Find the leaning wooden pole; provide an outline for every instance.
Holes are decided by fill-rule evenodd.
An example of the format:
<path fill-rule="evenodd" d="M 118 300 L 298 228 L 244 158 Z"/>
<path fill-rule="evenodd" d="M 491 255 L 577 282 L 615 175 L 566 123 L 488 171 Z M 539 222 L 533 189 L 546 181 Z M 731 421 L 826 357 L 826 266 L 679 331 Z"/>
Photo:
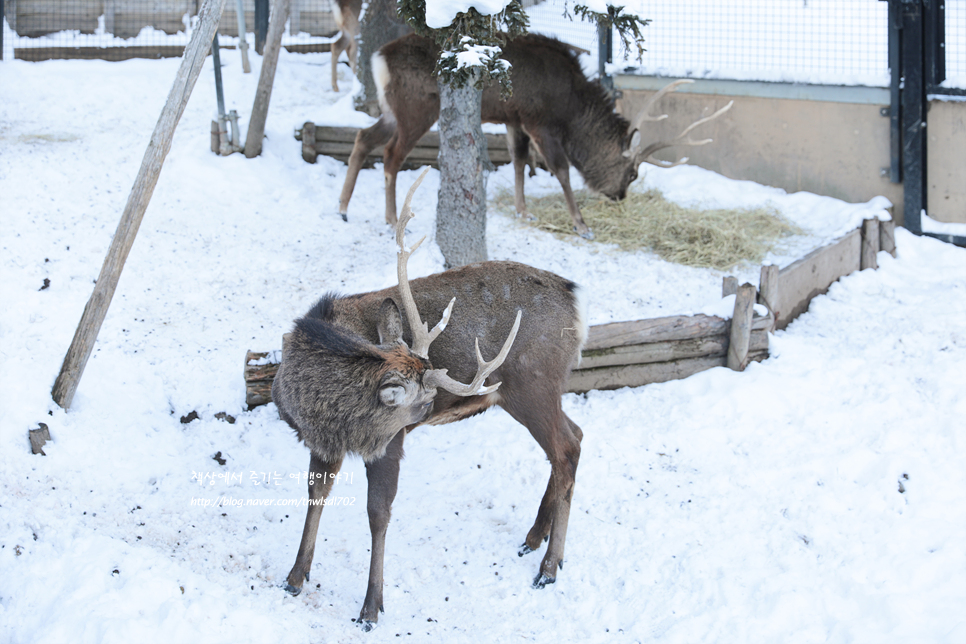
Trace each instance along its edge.
<path fill-rule="evenodd" d="M 244 153 L 247 158 L 253 158 L 261 153 L 266 120 L 282 38 L 290 9 L 290 0 L 276 0 L 273 4 L 260 75 L 247 135 Z"/>
<path fill-rule="evenodd" d="M 172 138 L 203 65 L 219 22 L 226 0 L 205 0 L 200 10 L 198 24 L 185 51 L 181 65 L 149 143 L 141 165 L 91 297 L 86 306 L 52 391 L 53 400 L 64 409 L 69 408 L 116 289 L 122 270 L 155 187 L 165 158 L 170 149 Z"/>

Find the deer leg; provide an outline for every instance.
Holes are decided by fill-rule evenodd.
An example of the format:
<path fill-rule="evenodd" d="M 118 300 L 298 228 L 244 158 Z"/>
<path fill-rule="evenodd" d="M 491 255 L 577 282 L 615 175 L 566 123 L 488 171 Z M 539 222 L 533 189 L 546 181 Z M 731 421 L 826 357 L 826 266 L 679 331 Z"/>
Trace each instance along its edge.
<path fill-rule="evenodd" d="M 589 240 L 594 239 L 594 234 L 584 221 L 577 205 L 570 183 L 569 175 L 570 165 L 562 146 L 560 142 L 556 137 L 542 133 L 538 134 L 531 132 L 532 137 L 539 151 L 544 158 L 548 167 L 557 179 L 562 188 L 567 206 L 576 232 L 582 237 Z"/>
<path fill-rule="evenodd" d="M 369 153 L 377 147 L 386 143 L 395 134 L 396 124 L 391 118 L 382 117 L 371 127 L 358 131 L 348 165 L 348 169 L 340 197 L 339 211 L 344 221 L 347 221 L 347 209 L 360 171 Z"/>
<path fill-rule="evenodd" d="M 324 505 L 324 501 L 331 490 L 335 475 L 339 472 L 342 462 L 341 458 L 336 461 L 328 462 L 323 460 L 313 453 L 310 460 L 309 501 L 306 519 L 296 561 L 287 578 L 286 590 L 293 595 L 298 595 L 301 591 L 303 582 L 309 580 L 309 573 L 313 560 L 319 522 Z"/>
<path fill-rule="evenodd" d="M 391 507 L 397 491 L 400 461 L 403 455 L 403 444 L 406 431 L 402 430 L 391 440 L 384 457 L 366 464 L 368 487 L 368 498 L 367 505 L 372 543 L 370 569 L 367 592 L 359 618 L 359 623 L 364 631 L 370 631 L 378 620 L 378 612 L 384 612 L 383 601 L 383 570 L 386 533 L 391 514 Z"/>
<path fill-rule="evenodd" d="M 559 392 L 544 395 L 531 389 L 526 396 L 503 401 L 501 405 L 517 420 L 527 428 L 546 454 L 551 464 L 551 475 L 535 521 L 520 552 L 520 556 L 538 548 L 541 541 L 549 535 L 549 544 L 538 573 L 533 583 L 534 588 L 541 588 L 555 581 L 557 568 L 562 568 L 571 501 L 580 451 L 581 430 L 563 411 L 560 405 Z M 532 404 L 535 395 L 541 398 L 553 396 L 557 399 L 549 405 Z M 548 415 L 548 407 L 552 410 Z"/>
<path fill-rule="evenodd" d="M 339 92 L 337 73 L 338 60 L 342 52 L 347 49 L 347 37 L 343 31 L 338 40 L 331 44 L 331 79 L 333 91 Z"/>
<path fill-rule="evenodd" d="M 507 140 L 514 168 L 514 201 L 517 215 L 530 220 L 534 219 L 533 215 L 527 211 L 524 190 L 524 183 L 525 173 L 530 151 L 530 137 L 520 129 L 507 125 Z"/>
<path fill-rule="evenodd" d="M 396 128 L 396 133 L 384 148 L 383 162 L 384 162 L 386 205 L 385 218 L 387 223 L 392 226 L 396 226 L 397 220 L 396 193 L 396 183 L 397 175 L 403 163 L 418 141 L 433 123 L 431 123 L 421 130 L 407 129 L 400 127 Z"/>

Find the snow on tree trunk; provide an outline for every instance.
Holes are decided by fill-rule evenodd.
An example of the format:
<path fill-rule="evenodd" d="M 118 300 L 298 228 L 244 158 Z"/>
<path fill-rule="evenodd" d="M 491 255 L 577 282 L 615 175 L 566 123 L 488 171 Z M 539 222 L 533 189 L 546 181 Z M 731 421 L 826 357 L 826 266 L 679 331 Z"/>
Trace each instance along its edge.
<path fill-rule="evenodd" d="M 436 240 L 442 252 L 448 268 L 487 260 L 486 239 L 486 173 L 491 169 L 481 125 L 481 105 L 482 91 L 474 88 L 472 80 L 462 88 L 455 89 L 443 82 L 439 82 L 440 100 L 439 135 L 440 139 L 439 162 L 441 176 L 438 200 Z"/>

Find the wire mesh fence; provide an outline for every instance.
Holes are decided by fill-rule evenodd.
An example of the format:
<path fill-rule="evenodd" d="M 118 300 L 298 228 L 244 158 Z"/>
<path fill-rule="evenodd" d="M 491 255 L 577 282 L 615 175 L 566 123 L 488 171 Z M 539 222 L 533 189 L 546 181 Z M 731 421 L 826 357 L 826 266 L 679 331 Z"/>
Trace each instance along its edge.
<path fill-rule="evenodd" d="M 628 0 L 625 10 L 652 21 L 644 30 L 646 51 L 640 60 L 631 52 L 615 51 L 610 71 L 663 76 L 830 84 L 888 86 L 888 2 L 877 0 Z M 183 47 L 187 43 L 202 0 L 5 0 L 3 59 L 12 59 L 16 51 L 37 48 Z M 588 53 L 580 59 L 589 73 L 596 73 L 598 48 L 596 27 L 571 15 L 577 0 L 523 0 L 531 19 L 531 31 L 553 35 Z M 329 43 L 337 31 L 330 0 L 292 0 L 293 12 L 282 45 Z M 944 0 L 945 12 L 946 87 L 966 88 L 966 0 Z M 219 31 L 226 47 L 234 45 L 237 34 L 236 0 L 228 0 Z M 254 32 L 254 0 L 243 0 L 246 31 Z"/>
<path fill-rule="evenodd" d="M 177 55 L 188 42 L 203 0 L 5 0 L 3 34 L 3 57 L 6 61 L 15 57 L 35 59 L 28 50 L 59 48 L 150 48 L 166 54 Z M 338 30 L 332 11 L 332 0 L 297 0 L 292 2 L 293 9 L 282 45 L 322 43 L 330 42 Z M 238 43 L 237 0 L 227 0 L 219 28 L 221 44 L 229 47 Z M 246 34 L 254 35 L 255 0 L 242 0 Z"/>

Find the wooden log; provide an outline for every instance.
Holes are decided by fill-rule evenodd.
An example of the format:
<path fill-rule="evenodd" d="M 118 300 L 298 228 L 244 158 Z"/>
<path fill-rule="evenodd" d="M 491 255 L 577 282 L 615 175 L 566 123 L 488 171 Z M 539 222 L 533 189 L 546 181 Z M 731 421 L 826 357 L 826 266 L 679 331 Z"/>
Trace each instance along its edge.
<path fill-rule="evenodd" d="M 136 46 L 114 47 L 46 47 L 14 48 L 14 59 L 32 62 L 40 62 L 48 60 L 102 60 L 114 62 L 133 59 L 158 59 L 180 57 L 184 54 L 185 47 L 178 45 L 169 46 Z"/>
<path fill-rule="evenodd" d="M 879 250 L 880 240 L 879 222 L 878 219 L 873 218 L 864 220 L 861 227 L 862 234 L 862 238 L 860 262 L 860 270 L 870 269 L 877 269 L 877 254 Z"/>
<path fill-rule="evenodd" d="M 51 438 L 48 426 L 44 423 L 39 423 L 39 427 L 36 429 L 32 429 L 28 430 L 28 437 L 31 447 L 32 454 L 46 455 L 42 448 Z"/>
<path fill-rule="evenodd" d="M 606 390 L 627 387 L 635 387 L 685 378 L 705 370 L 726 365 L 726 356 L 685 359 L 669 362 L 606 367 L 576 370 L 572 372 L 566 388 L 567 393 L 584 393 L 591 390 Z M 762 361 L 768 357 L 767 351 L 749 353 L 748 360 Z"/>
<path fill-rule="evenodd" d="M 887 221 L 881 221 L 879 226 L 880 240 L 880 250 L 888 252 L 894 257 L 896 257 L 895 232 L 895 220 L 889 220 Z"/>
<path fill-rule="evenodd" d="M 583 351 L 580 364 L 576 370 L 591 369 L 600 367 L 663 362 L 670 362 L 687 358 L 712 357 L 726 356 L 729 340 L 727 334 L 721 333 L 713 336 L 673 341 L 621 346 L 601 349 Z M 767 329 L 758 329 L 751 332 L 749 351 L 767 351 L 768 347 Z"/>
<path fill-rule="evenodd" d="M 69 407 L 109 307 L 124 265 L 157 182 L 165 158 L 170 148 L 174 132 L 181 117 L 204 62 L 226 0 L 205 0 L 200 12 L 200 19 L 187 48 L 179 70 L 145 153 L 141 166 L 92 294 L 86 306 L 52 391 L 53 400 L 64 409 Z"/>
<path fill-rule="evenodd" d="M 304 160 L 309 163 L 316 163 L 318 152 L 314 144 L 315 134 L 315 124 L 311 122 L 307 122 L 303 125 L 302 132 L 303 134 L 301 138 L 302 142 L 302 155 Z"/>
<path fill-rule="evenodd" d="M 262 149 L 262 142 L 278 58 L 281 40 L 289 13 L 290 0 L 275 0 L 272 7 L 269 28 L 266 40 L 260 76 L 253 107 L 244 151 L 246 158 L 253 158 L 259 155 Z"/>
<path fill-rule="evenodd" d="M 739 285 L 738 278 L 733 276 L 725 276 L 722 280 L 722 298 L 727 297 L 736 293 Z"/>
<path fill-rule="evenodd" d="M 860 229 L 856 229 L 827 246 L 815 250 L 805 257 L 782 269 L 779 274 L 779 302 L 777 306 L 780 314 L 776 322 L 776 329 L 783 329 L 793 320 L 807 310 L 809 302 L 815 297 L 828 291 L 829 286 L 841 277 L 859 269 L 861 237 Z"/>
<path fill-rule="evenodd" d="M 612 347 L 670 341 L 685 340 L 726 334 L 729 327 L 728 321 L 718 317 L 699 314 L 692 316 L 671 316 L 659 318 L 603 324 L 590 327 L 584 350 L 590 351 Z M 773 322 L 769 316 L 754 317 L 752 329 L 766 329 Z"/>
<path fill-rule="evenodd" d="M 727 367 L 736 371 L 743 371 L 748 362 L 753 313 L 756 291 L 754 286 L 748 282 L 738 288 L 735 307 L 730 329 L 730 340 L 727 353 Z"/>
<path fill-rule="evenodd" d="M 281 359 L 281 352 L 277 351 L 265 352 L 253 352 L 249 351 L 246 355 L 245 365 L 246 401 L 249 409 L 271 402 L 271 387 L 278 370 Z"/>

